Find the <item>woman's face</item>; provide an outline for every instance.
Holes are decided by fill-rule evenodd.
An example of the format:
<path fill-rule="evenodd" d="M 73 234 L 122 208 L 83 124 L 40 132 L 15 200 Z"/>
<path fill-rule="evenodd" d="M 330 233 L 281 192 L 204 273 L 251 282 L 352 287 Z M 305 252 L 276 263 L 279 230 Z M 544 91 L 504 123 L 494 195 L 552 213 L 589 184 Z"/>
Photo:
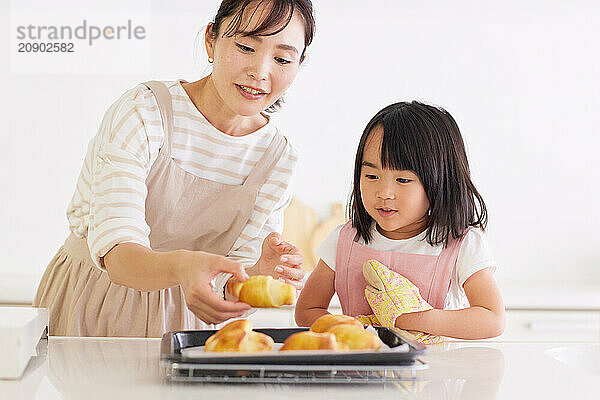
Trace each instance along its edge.
<path fill-rule="evenodd" d="M 381 165 L 381 146 L 383 129 L 377 126 L 371 133 L 367 141 L 363 154 L 360 182 L 360 190 L 363 204 L 367 212 L 377 223 L 379 232 L 390 239 L 406 239 L 414 236 L 425 230 L 427 223 L 427 212 L 429 208 L 429 202 L 423 186 L 418 176 L 412 171 L 407 171 L 383 169 Z"/>
<path fill-rule="evenodd" d="M 261 36 L 247 37 L 239 35 L 231 37 L 221 37 L 222 32 L 218 33 L 216 39 L 211 39 L 207 32 L 206 42 L 209 57 L 214 58 L 213 70 L 211 78 L 225 106 L 237 115 L 246 116 L 256 115 L 270 106 L 280 98 L 293 81 L 299 69 L 300 57 L 304 48 L 304 25 L 300 16 L 295 12 L 290 22 L 281 32 L 271 36 Z M 247 30 L 251 30 L 260 23 L 261 7 L 250 19 Z M 225 29 L 230 21 L 230 18 L 223 20 L 221 30 Z M 245 13 L 243 18 L 247 18 L 249 13 Z M 246 25 L 245 20 L 241 26 Z"/>

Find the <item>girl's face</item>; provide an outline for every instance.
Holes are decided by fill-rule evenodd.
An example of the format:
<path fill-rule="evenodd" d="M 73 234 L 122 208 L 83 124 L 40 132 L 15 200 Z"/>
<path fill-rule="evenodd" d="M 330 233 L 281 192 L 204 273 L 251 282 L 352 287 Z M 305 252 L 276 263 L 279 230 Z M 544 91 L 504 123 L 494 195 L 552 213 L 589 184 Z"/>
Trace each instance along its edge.
<path fill-rule="evenodd" d="M 418 176 L 413 171 L 406 171 L 382 169 L 381 162 L 381 147 L 383 132 L 382 127 L 376 127 L 370 134 L 364 150 L 361 170 L 360 189 L 363 204 L 367 212 L 377 223 L 377 228 L 380 233 L 390 239 L 406 239 L 417 235 L 427 228 L 427 212 L 429 208 L 429 202 L 422 184 Z"/>
<path fill-rule="evenodd" d="M 280 32 L 271 36 L 262 36 L 246 37 L 239 35 L 231 37 L 221 37 L 222 32 L 217 33 L 216 39 L 211 38 L 207 28 L 206 43 L 208 56 L 214 59 L 213 69 L 211 78 L 224 105 L 237 115 L 246 116 L 254 116 L 267 108 L 277 101 L 291 84 L 299 70 L 300 56 L 304 48 L 304 25 L 300 16 L 295 12 L 288 25 Z M 250 20 L 247 26 L 250 31 L 260 23 L 261 8 L 260 7 Z M 223 21 L 221 30 L 226 29 L 232 17 Z M 246 20 L 241 24 L 246 27 Z M 244 18 L 248 18 L 245 12 Z"/>

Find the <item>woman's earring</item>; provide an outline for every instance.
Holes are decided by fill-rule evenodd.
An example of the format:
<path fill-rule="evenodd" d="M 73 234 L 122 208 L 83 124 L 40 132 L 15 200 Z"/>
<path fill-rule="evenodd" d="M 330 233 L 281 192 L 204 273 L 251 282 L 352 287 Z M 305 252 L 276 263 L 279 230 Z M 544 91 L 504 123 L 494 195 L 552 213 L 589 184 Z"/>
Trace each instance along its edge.
<path fill-rule="evenodd" d="M 208 57 L 208 63 L 211 64 L 214 62 L 214 59 L 210 57 Z"/>

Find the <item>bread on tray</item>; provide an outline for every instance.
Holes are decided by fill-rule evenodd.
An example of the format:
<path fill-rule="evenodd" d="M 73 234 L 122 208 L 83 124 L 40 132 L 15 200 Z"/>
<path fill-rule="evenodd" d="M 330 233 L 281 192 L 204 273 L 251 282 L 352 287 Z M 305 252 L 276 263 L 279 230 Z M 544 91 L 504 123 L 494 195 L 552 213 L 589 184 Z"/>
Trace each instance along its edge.
<path fill-rule="evenodd" d="M 269 352 L 273 350 L 274 341 L 270 336 L 257 332 L 252 331 L 252 325 L 249 320 L 243 319 L 230 322 L 213 335 L 208 338 L 205 343 L 205 352 L 241 352 L 245 353 L 258 352 Z"/>
<path fill-rule="evenodd" d="M 293 350 L 341 350 L 341 349 L 336 340 L 335 336 L 331 333 L 317 333 L 309 331 L 299 332 L 291 335 L 285 340 L 283 345 L 280 349 L 280 351 Z"/>
<path fill-rule="evenodd" d="M 334 335 L 338 344 L 350 350 L 377 350 L 381 347 L 382 343 L 379 337 L 363 328 L 364 327 L 348 324 L 338 324 L 329 329 L 327 332 Z"/>
<path fill-rule="evenodd" d="M 364 329 L 362 325 L 354 318 L 341 315 L 325 315 L 316 320 L 310 330 L 291 334 L 284 342 L 279 351 L 298 350 L 312 351 L 319 350 L 341 351 L 346 350 L 377 350 L 381 347 L 382 343 L 378 336 Z M 244 353 L 261 352 L 273 352 L 274 341 L 271 337 L 265 334 L 253 331 L 251 321 L 246 319 L 231 321 L 205 341 L 205 352 L 240 352 Z M 326 328 L 327 332 L 314 332 Z"/>
<path fill-rule="evenodd" d="M 381 347 L 382 343 L 378 336 L 364 329 L 362 325 L 359 321 L 352 317 L 344 315 L 337 315 L 327 314 L 318 318 L 311 326 L 309 331 L 297 333 L 292 335 L 286 339 L 283 346 L 280 350 L 377 350 Z"/>
<path fill-rule="evenodd" d="M 331 328 L 336 325 L 341 324 L 348 324 L 357 326 L 362 328 L 362 324 L 357 320 L 351 316 L 343 315 L 325 314 L 314 321 L 310 328 L 311 331 L 318 333 L 327 332 Z"/>

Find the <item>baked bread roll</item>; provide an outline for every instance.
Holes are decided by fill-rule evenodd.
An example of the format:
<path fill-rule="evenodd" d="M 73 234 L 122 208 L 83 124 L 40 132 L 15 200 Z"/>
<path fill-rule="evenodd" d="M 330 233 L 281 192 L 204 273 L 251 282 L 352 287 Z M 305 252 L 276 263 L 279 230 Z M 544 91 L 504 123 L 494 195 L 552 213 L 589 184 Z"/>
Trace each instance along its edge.
<path fill-rule="evenodd" d="M 350 316 L 345 315 L 341 315 L 325 314 L 314 321 L 310 328 L 310 331 L 318 333 L 326 332 L 334 326 L 341 324 L 348 324 L 362 328 L 362 324 L 354 318 Z"/>
<path fill-rule="evenodd" d="M 213 335 L 208 338 L 205 343 L 205 352 L 242 352 L 246 353 L 272 351 L 274 343 L 274 341 L 270 336 L 257 332 L 252 331 L 252 326 L 250 320 L 236 320 L 226 325 Z"/>
<path fill-rule="evenodd" d="M 357 326 L 353 324 L 337 324 L 329 329 L 327 332 L 334 335 L 338 344 L 348 348 L 350 350 L 378 350 L 381 346 L 381 340 L 373 333 L 366 330 L 362 326 Z"/>
<path fill-rule="evenodd" d="M 236 282 L 230 285 L 229 292 L 241 301 L 246 303 L 253 307 L 265 308 L 274 307 L 279 307 L 283 305 L 293 305 L 296 295 L 296 291 L 295 287 L 291 285 L 272 278 L 271 276 L 261 275 L 253 276 L 244 282 Z"/>
<path fill-rule="evenodd" d="M 280 351 L 293 350 L 341 350 L 341 349 L 337 342 L 334 334 L 330 333 L 317 333 L 309 331 L 301 332 L 293 334 L 286 339 L 283 345 L 280 349 Z"/>

